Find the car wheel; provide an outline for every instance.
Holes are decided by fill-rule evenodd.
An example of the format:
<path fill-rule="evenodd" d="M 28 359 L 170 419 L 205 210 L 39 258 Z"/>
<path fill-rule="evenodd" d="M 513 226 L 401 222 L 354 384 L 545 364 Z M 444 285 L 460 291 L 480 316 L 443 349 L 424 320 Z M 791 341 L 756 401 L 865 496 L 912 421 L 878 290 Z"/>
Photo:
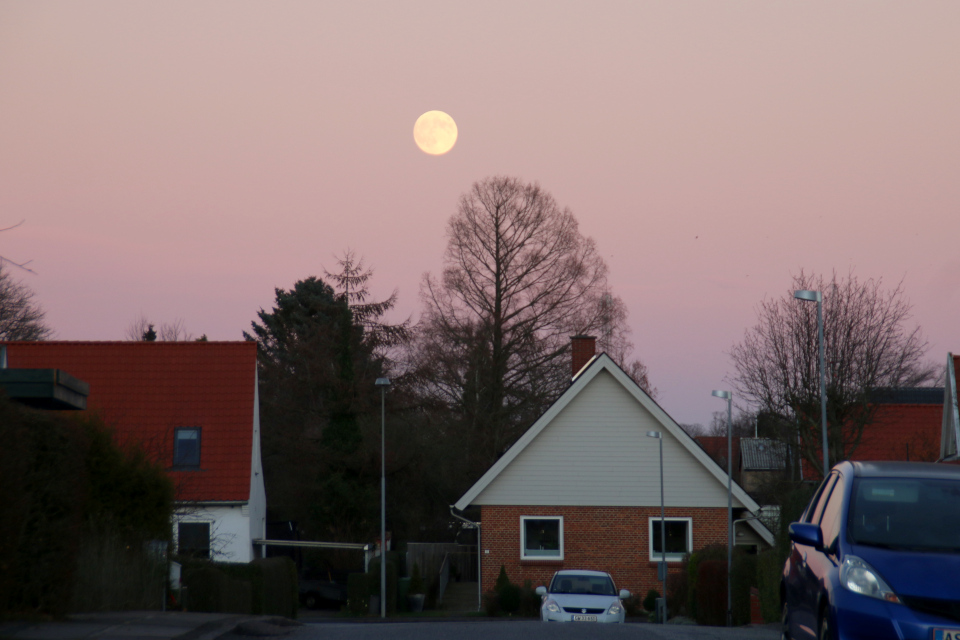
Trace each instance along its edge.
<path fill-rule="evenodd" d="M 790 640 L 789 627 L 789 610 L 786 601 L 783 605 L 781 620 L 781 631 L 780 640 Z"/>
<path fill-rule="evenodd" d="M 317 608 L 318 604 L 318 598 L 316 594 L 310 593 L 304 597 L 304 604 L 307 608 L 312 609 Z"/>

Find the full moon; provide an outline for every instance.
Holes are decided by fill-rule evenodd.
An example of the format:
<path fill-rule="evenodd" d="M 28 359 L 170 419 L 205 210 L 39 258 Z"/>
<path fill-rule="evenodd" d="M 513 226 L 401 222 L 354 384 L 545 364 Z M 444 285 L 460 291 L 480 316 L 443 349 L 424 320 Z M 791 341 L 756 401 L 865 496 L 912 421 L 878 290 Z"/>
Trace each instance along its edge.
<path fill-rule="evenodd" d="M 453 118 L 443 111 L 433 110 L 422 114 L 417 120 L 414 126 L 413 133 L 414 139 L 418 147 L 424 152 L 431 155 L 442 155 L 451 150 L 457 141 L 458 130 Z"/>

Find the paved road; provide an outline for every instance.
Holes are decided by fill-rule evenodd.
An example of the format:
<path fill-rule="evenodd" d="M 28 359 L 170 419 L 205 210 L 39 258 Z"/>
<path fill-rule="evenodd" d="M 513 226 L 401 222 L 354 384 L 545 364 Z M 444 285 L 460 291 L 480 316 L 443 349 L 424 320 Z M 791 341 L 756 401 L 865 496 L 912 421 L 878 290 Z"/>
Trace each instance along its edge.
<path fill-rule="evenodd" d="M 308 623 L 286 636 L 284 640 L 378 640 L 382 639 L 397 640 L 570 640 L 591 639 L 668 640 L 778 640 L 779 634 L 774 628 L 727 628 L 673 625 L 637 624 L 617 625 L 575 625 L 545 624 L 535 621 L 471 621 L 465 622 L 340 623 L 336 622 Z"/>

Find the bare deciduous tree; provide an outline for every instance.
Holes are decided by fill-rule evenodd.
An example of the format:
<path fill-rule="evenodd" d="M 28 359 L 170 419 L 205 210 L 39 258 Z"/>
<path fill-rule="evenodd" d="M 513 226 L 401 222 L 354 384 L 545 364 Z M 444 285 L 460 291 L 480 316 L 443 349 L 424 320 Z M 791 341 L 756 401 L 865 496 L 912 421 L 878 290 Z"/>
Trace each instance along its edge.
<path fill-rule="evenodd" d="M 189 341 L 194 339 L 193 334 L 186 330 L 184 319 L 176 318 L 172 323 L 161 323 L 159 332 L 155 331 L 155 325 L 142 313 L 131 322 L 124 334 L 125 339 L 133 341 L 151 341 L 159 339 L 161 341 Z"/>
<path fill-rule="evenodd" d="M 426 274 L 420 293 L 426 309 L 419 328 L 417 355 L 425 366 L 428 395 L 460 413 L 465 427 L 477 438 L 484 465 L 495 459 L 569 383 L 569 337 L 583 332 L 602 331 L 601 347 L 621 352 L 610 355 L 624 357 L 630 346 L 626 334 L 624 303 L 607 292 L 607 267 L 591 239 L 582 236 L 571 210 L 559 207 L 551 195 L 535 184 L 524 184 L 515 178 L 493 177 L 474 184 L 460 199 L 458 211 L 449 222 L 445 266 L 440 280 Z M 640 364 L 631 372 L 645 378 L 646 372 Z"/>
<path fill-rule="evenodd" d="M 824 336 L 826 366 L 829 457 L 831 461 L 844 460 L 855 451 L 866 427 L 873 419 L 872 393 L 881 388 L 913 387 L 931 383 L 936 377 L 937 368 L 923 360 L 927 345 L 919 327 L 908 327 L 911 305 L 903 298 L 902 284 L 885 291 L 880 280 L 859 281 L 852 273 L 840 280 L 835 273 L 829 280 L 802 272 L 793 278 L 792 288 L 780 298 L 764 300 L 758 308 L 758 323 L 746 332 L 743 341 L 732 348 L 731 355 L 736 371 L 733 381 L 738 394 L 773 419 L 792 426 L 791 442 L 799 441 L 804 458 L 822 473 L 822 444 L 818 336 L 816 305 L 793 299 L 794 290 L 817 290 L 823 293 Z"/>
<path fill-rule="evenodd" d="M 0 340 L 43 340 L 48 338 L 52 335 L 52 331 L 44 322 L 45 313 L 38 303 L 34 301 L 34 293 L 25 285 L 14 280 L 8 271 L 0 260 Z"/>

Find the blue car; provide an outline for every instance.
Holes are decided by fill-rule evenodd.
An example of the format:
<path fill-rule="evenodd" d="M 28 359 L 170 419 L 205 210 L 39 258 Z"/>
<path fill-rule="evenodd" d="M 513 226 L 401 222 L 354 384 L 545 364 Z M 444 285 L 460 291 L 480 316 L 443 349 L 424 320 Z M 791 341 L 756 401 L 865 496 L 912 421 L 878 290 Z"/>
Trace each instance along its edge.
<path fill-rule="evenodd" d="M 785 563 L 781 585 L 782 638 L 796 640 L 815 638 L 819 640 L 960 640 L 960 466 L 927 463 L 843 462 L 834 467 L 807 507 L 800 521 L 790 525 L 791 554 Z"/>

